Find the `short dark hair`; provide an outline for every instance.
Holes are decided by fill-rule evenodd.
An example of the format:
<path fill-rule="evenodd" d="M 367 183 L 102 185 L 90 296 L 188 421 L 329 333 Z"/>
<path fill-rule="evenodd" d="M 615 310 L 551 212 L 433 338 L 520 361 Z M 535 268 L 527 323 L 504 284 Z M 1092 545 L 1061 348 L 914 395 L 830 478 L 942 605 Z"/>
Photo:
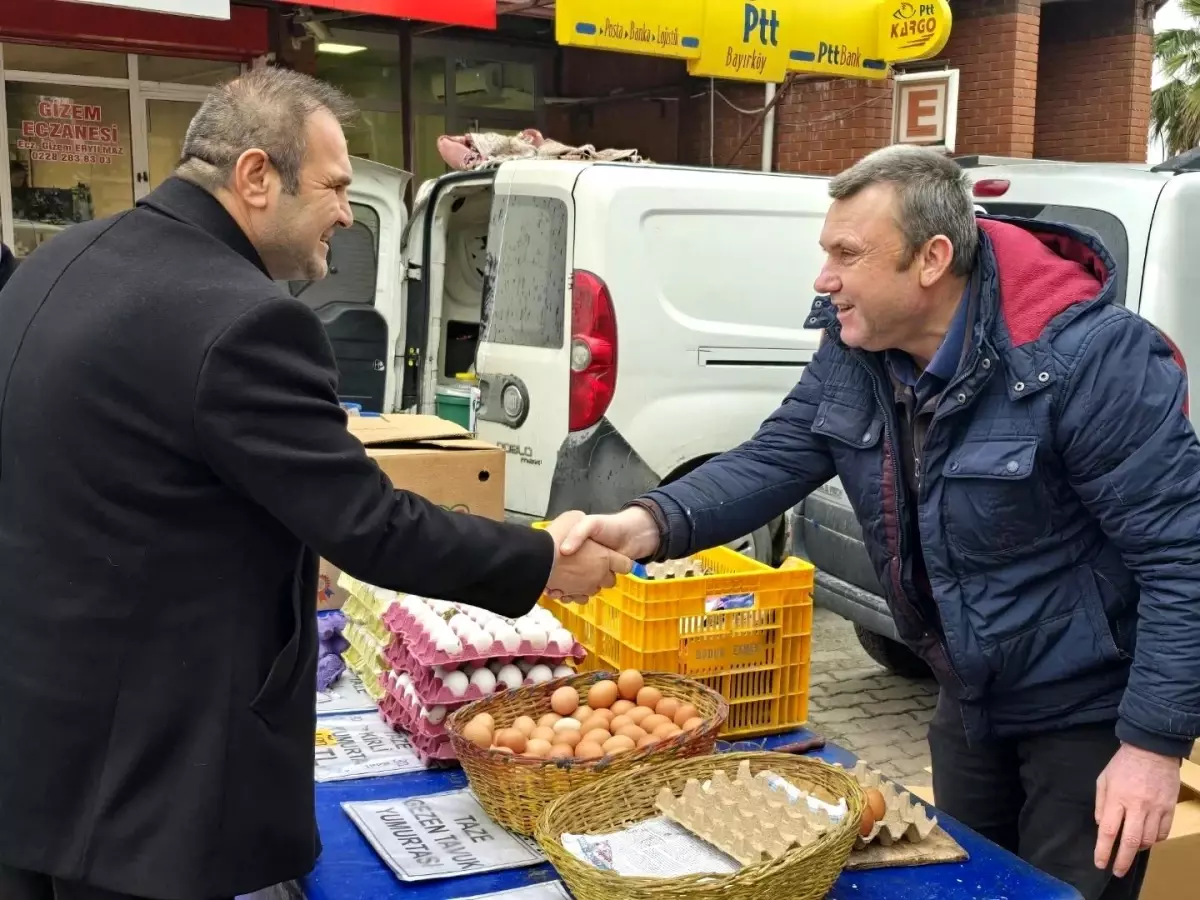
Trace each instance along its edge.
<path fill-rule="evenodd" d="M 321 110 L 329 111 L 344 128 L 358 116 L 355 104 L 337 88 L 303 73 L 281 67 L 262 67 L 253 70 L 215 89 L 206 99 L 192 120 L 187 130 L 176 174 L 212 192 L 227 184 L 239 157 L 248 150 L 259 149 L 265 153 L 279 173 L 286 193 L 295 194 L 299 188 L 299 175 L 305 154 L 306 124 L 310 116 Z"/>
<path fill-rule="evenodd" d="M 906 261 L 910 262 L 920 247 L 936 235 L 946 235 L 953 247 L 951 270 L 955 275 L 964 276 L 971 273 L 979 241 L 970 181 L 962 168 L 950 158 L 934 150 L 908 145 L 893 145 L 873 152 L 833 179 L 829 187 L 829 195 L 836 200 L 847 199 L 874 184 L 885 183 L 895 187 L 898 201 L 898 224 L 907 245 Z"/>

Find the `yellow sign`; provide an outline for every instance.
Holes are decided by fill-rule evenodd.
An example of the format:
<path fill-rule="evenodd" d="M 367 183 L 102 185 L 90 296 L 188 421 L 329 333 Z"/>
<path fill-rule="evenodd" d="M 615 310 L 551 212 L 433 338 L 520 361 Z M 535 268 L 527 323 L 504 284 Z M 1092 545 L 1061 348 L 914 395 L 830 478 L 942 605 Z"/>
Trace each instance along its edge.
<path fill-rule="evenodd" d="M 317 728 L 315 734 L 315 746 L 320 747 L 337 746 L 338 744 L 333 731 L 329 729 Z"/>
<path fill-rule="evenodd" d="M 556 40 L 560 45 L 583 47 L 670 58 L 691 59 L 700 54 L 700 37 L 704 16 L 705 0 L 656 0 L 652 4 L 641 0 L 559 0 L 556 4 Z"/>
<path fill-rule="evenodd" d="M 658 0 L 652 4 L 639 0 L 557 0 L 556 37 L 560 45 L 596 48 L 687 60 L 690 75 L 760 82 L 780 82 L 788 72 L 871 79 L 886 78 L 890 65 L 930 58 L 943 50 L 949 38 L 952 21 L 948 0 L 755 0 Z"/>

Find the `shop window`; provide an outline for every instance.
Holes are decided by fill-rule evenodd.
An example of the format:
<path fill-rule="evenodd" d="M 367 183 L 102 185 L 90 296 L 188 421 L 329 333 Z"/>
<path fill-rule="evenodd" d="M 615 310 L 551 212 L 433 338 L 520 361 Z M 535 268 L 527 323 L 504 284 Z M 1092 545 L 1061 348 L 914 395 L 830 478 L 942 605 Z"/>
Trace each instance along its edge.
<path fill-rule="evenodd" d="M 323 279 L 316 281 L 293 281 L 288 283 L 289 291 L 312 309 L 318 310 L 335 303 L 343 303 L 373 306 L 377 281 L 380 219 L 373 207 L 352 202 L 351 207 L 355 223 L 349 228 L 336 230 L 330 239 L 329 274 Z"/>
<path fill-rule="evenodd" d="M 236 63 L 199 59 L 138 55 L 138 77 L 140 81 L 161 82 L 202 86 L 216 86 L 227 82 L 237 77 L 240 73 L 240 66 Z"/>
<path fill-rule="evenodd" d="M 531 111 L 535 109 L 535 66 L 531 64 L 469 59 L 456 59 L 454 64 L 455 82 L 454 86 L 456 103 L 461 108 L 467 107 Z"/>
<path fill-rule="evenodd" d="M 2 45 L 4 68 L 9 71 L 49 72 L 61 75 L 124 78 L 128 76 L 127 58 L 125 54 L 24 44 L 6 43 Z"/>
<path fill-rule="evenodd" d="M 187 129 L 200 106 L 200 102 L 192 101 L 150 99 L 146 101 L 146 118 L 149 186 L 152 191 L 173 173 L 180 160 L 182 148 Z"/>
<path fill-rule="evenodd" d="M 131 152 L 129 95 L 127 90 L 11 81 L 5 86 L 15 254 L 22 257 L 72 224 L 107 216 L 132 207 L 134 199 Z"/>
<path fill-rule="evenodd" d="M 404 128 L 401 110 L 402 99 L 399 39 L 397 34 L 333 29 L 330 42 L 317 44 L 316 75 L 347 93 L 359 106 L 361 114 L 358 122 L 346 132 L 350 155 L 380 162 L 398 168 L 404 168 Z"/>

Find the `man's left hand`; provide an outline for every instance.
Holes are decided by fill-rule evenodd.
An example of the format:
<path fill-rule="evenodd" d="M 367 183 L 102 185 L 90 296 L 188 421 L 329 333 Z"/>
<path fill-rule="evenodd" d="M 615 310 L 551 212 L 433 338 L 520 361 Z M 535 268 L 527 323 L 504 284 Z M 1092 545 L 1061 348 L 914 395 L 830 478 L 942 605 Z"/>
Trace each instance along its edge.
<path fill-rule="evenodd" d="M 1095 853 L 1095 866 L 1105 870 L 1111 861 L 1114 843 L 1120 834 L 1120 842 L 1113 868 L 1114 875 L 1121 878 L 1130 870 L 1137 854 L 1168 838 L 1180 789 L 1180 759 L 1156 754 L 1124 743 L 1097 780 L 1095 815 L 1099 830 Z"/>

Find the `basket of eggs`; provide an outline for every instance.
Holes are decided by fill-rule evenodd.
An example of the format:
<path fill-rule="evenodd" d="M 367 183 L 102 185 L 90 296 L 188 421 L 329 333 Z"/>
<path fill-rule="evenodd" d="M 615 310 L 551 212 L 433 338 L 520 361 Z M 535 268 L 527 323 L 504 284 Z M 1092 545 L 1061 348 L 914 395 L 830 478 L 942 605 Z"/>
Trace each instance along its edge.
<path fill-rule="evenodd" d="M 718 692 L 678 675 L 626 670 L 620 674 L 593 672 L 499 693 L 463 706 L 447 719 L 447 732 L 476 797 L 490 817 L 512 831 L 532 837 L 542 809 L 552 800 L 608 774 L 632 768 L 651 758 L 667 760 L 712 754 L 718 732 L 728 716 L 728 704 Z"/>

